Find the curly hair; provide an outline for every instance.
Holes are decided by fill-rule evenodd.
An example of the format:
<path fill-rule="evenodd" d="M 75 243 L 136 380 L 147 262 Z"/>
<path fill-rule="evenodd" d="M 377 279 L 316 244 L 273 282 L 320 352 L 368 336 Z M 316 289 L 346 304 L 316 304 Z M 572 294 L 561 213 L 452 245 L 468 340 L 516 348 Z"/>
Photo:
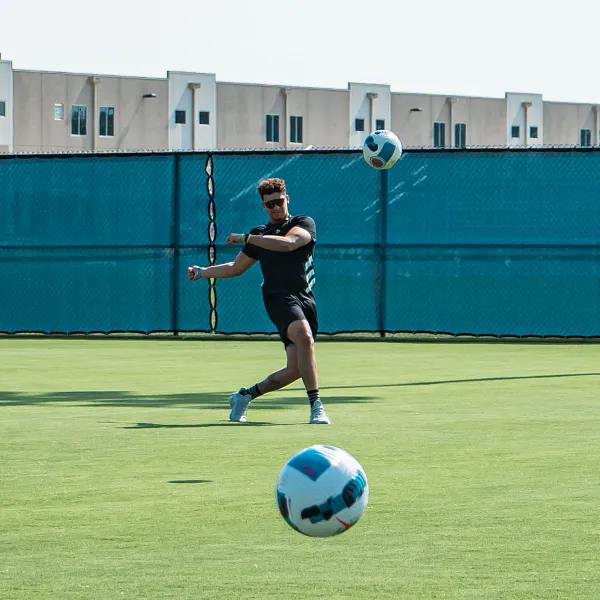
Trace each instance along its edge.
<path fill-rule="evenodd" d="M 260 181 L 257 187 L 257 190 L 261 197 L 261 198 L 267 195 L 275 193 L 279 193 L 286 196 L 286 189 L 285 180 L 278 178 L 271 178 Z"/>

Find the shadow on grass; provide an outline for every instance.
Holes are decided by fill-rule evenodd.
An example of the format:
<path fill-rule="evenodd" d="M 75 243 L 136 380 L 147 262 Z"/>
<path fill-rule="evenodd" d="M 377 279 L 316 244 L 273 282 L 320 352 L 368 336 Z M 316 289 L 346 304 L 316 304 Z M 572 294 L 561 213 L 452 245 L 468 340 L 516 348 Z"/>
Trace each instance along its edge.
<path fill-rule="evenodd" d="M 0 391 L 0 407 L 6 406 L 32 405 L 66 403 L 76 406 L 113 407 L 141 407 L 145 408 L 178 407 L 189 409 L 212 410 L 230 410 L 228 399 L 229 393 L 208 392 L 204 393 L 190 393 L 158 395 L 139 395 L 125 391 L 97 390 L 99 391 L 60 391 L 37 394 L 9 391 Z M 268 395 L 253 401 L 253 407 L 273 409 L 277 410 L 300 406 L 308 406 L 308 400 L 301 390 L 289 390 L 302 395 L 283 397 L 276 395 Z M 368 402 L 373 396 L 362 396 L 353 395 L 327 398 L 327 404 L 339 404 Z"/>
<path fill-rule="evenodd" d="M 207 410 L 222 410 L 228 407 L 229 392 L 211 392 L 188 394 L 173 394 L 139 395 L 120 390 L 98 390 L 90 391 L 49 392 L 44 394 L 33 394 L 25 392 L 16 392 L 0 391 L 0 407 L 66 402 L 80 406 L 92 405 L 110 407 L 133 407 L 154 408 L 164 406 L 182 406 Z M 600 371 L 591 373 L 557 373 L 541 375 L 527 375 L 488 377 L 476 377 L 465 379 L 434 379 L 430 381 L 409 381 L 394 383 L 376 383 L 364 385 L 338 385 L 322 386 L 320 391 L 398 387 L 407 387 L 429 385 L 446 385 L 456 383 L 481 383 L 489 381 L 513 381 L 529 379 L 556 379 L 566 377 L 600 377 Z M 289 389 L 281 392 L 294 392 L 302 395 L 285 398 L 270 395 L 254 400 L 253 405 L 274 409 L 282 409 L 306 404 L 307 400 L 302 390 Z M 337 397 L 326 397 L 327 404 L 345 404 L 371 401 L 373 396 L 347 396 Z"/>
<path fill-rule="evenodd" d="M 192 484 L 207 483 L 211 483 L 214 481 L 212 480 L 193 479 L 190 479 L 186 480 L 172 480 L 167 482 L 170 484 Z"/>
<path fill-rule="evenodd" d="M 9 391 L 0 391 L 0 406 L 36 405 L 40 404 L 69 403 L 78 406 L 123 407 L 180 407 L 208 410 L 229 410 L 228 401 L 229 392 L 219 392 L 141 395 L 119 390 L 98 390 L 96 391 L 60 391 L 37 394 Z M 384 383 L 357 385 L 323 386 L 320 390 L 368 389 L 470 383 L 579 377 L 599 377 L 600 372 L 589 372 L 585 373 L 563 373 L 516 376 L 505 376 L 408 382 Z M 307 405 L 307 400 L 302 390 L 293 389 L 284 391 L 300 394 L 298 396 L 284 397 L 277 395 L 268 395 L 253 401 L 253 406 L 275 410 Z M 369 402 L 374 396 L 328 396 L 324 393 L 326 404 L 343 404 Z"/>
<path fill-rule="evenodd" d="M 436 380 L 417 382 L 387 383 L 364 385 L 355 385 L 327 386 L 319 388 L 322 390 L 347 389 L 386 388 L 387 387 L 404 387 L 434 385 L 439 385 L 465 383 L 473 383 L 497 381 L 524 380 L 555 378 L 580 377 L 600 376 L 600 372 L 591 372 L 587 373 L 574 373 L 552 374 L 517 376 L 505 376 L 478 378 L 457 379 L 443 380 Z"/>
<path fill-rule="evenodd" d="M 275 426 L 284 426 L 295 425 L 292 423 L 275 423 L 271 422 L 249 421 L 242 423 L 226 421 L 224 422 L 193 424 L 171 424 L 149 423 L 142 422 L 131 426 L 125 426 L 121 429 L 143 429 L 166 428 L 196 428 L 219 427 L 252 427 Z"/>

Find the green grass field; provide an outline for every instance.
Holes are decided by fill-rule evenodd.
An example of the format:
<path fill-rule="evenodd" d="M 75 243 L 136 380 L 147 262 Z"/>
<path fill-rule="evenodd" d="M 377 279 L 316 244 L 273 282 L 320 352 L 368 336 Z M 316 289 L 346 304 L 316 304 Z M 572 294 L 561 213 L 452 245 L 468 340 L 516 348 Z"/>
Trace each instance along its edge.
<path fill-rule="evenodd" d="M 241 385 L 249 385 L 281 365 L 284 354 L 278 341 L 0 339 L 0 600 L 143 599 L 458 599 L 462 600 L 600 599 L 600 345 L 318 342 L 321 393 L 333 425 L 308 426 L 308 404 L 301 386 L 260 398 L 251 405 L 248 424 L 229 424 L 227 395 Z M 351 531 L 331 539 L 312 539 L 297 534 L 282 521 L 275 504 L 274 482 L 284 462 L 295 452 L 316 442 L 342 446 L 361 462 L 369 479 L 371 501 L 363 517 Z"/>

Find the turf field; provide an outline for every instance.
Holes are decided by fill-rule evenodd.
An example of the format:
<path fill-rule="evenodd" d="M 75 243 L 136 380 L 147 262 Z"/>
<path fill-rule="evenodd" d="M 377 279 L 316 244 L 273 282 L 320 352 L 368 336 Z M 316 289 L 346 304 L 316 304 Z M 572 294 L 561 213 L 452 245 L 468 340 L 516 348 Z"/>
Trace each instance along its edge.
<path fill-rule="evenodd" d="M 600 345 L 322 342 L 317 343 L 322 395 L 333 425 L 308 426 L 308 405 L 301 386 L 260 398 L 251 405 L 248 424 L 229 424 L 227 394 L 279 367 L 284 354 L 278 341 L 0 339 L 0 596 L 1 600 L 142 599 L 458 599 L 462 600 L 600 599 Z M 281 466 L 295 452 L 316 442 L 341 446 L 357 457 L 369 477 L 370 503 L 363 517 L 351 531 L 331 539 L 310 539 L 296 533 L 279 517 L 274 498 L 274 483 Z"/>

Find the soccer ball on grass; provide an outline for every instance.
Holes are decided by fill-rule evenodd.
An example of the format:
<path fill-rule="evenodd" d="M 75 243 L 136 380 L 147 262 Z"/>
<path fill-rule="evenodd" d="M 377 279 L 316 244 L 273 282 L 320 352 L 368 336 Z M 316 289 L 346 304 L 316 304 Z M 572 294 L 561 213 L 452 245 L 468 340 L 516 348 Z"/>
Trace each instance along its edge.
<path fill-rule="evenodd" d="M 276 483 L 276 499 L 279 510 L 285 521 L 295 530 L 305 535 L 315 537 L 329 537 L 345 532 L 357 522 L 365 510 L 368 501 L 369 489 L 365 472 L 357 460 L 345 450 L 333 446 L 315 445 L 304 449 L 290 458 L 281 470 Z"/>

